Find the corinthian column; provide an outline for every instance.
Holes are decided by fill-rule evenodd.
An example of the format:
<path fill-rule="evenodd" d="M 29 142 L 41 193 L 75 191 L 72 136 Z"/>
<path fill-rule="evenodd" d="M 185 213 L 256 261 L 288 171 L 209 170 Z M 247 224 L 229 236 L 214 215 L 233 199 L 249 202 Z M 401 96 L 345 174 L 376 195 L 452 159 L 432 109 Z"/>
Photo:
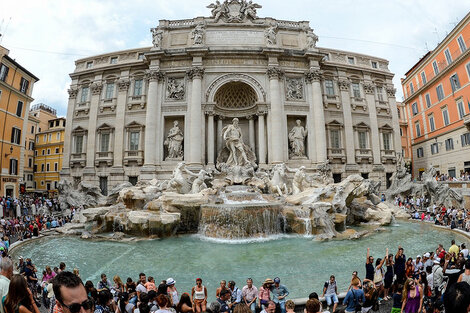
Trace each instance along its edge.
<path fill-rule="evenodd" d="M 214 165 L 214 140 L 215 142 L 214 133 L 214 112 L 210 111 L 206 113 L 208 117 L 207 132 L 207 136 L 208 140 L 207 145 L 207 159 L 208 165 Z"/>
<path fill-rule="evenodd" d="M 202 100 L 201 102 L 202 94 L 201 96 L 202 88 L 202 78 L 204 73 L 204 69 L 200 67 L 192 67 L 187 73 L 192 82 L 191 99 L 189 113 L 189 132 L 190 136 L 189 141 L 189 152 L 188 163 L 191 164 L 200 165 L 202 158 L 202 133 L 201 129 L 202 111 Z"/>
<path fill-rule="evenodd" d="M 324 110 L 323 105 L 322 90 L 320 82 L 322 71 L 318 68 L 314 68 L 312 67 L 306 74 L 307 81 L 311 84 L 311 102 L 309 111 L 313 119 L 313 126 L 315 135 L 316 153 L 316 162 L 325 162 L 327 157 L 326 137 L 325 124 Z M 309 137 L 314 135 L 311 133 L 309 133 Z"/>
<path fill-rule="evenodd" d="M 280 95 L 280 85 L 279 80 L 283 74 L 281 70 L 277 67 L 269 67 L 267 71 L 270 83 L 271 116 L 271 135 L 269 136 L 271 149 L 272 153 L 272 163 L 282 163 L 284 160 L 284 144 L 283 119 L 283 113 L 281 100 Z"/>
<path fill-rule="evenodd" d="M 92 93 L 90 104 L 89 118 L 88 129 L 87 148 L 86 155 L 86 173 L 91 175 L 94 174 L 94 165 L 96 145 L 96 136 L 97 122 L 97 118 L 100 96 L 102 91 L 103 85 L 100 80 L 90 84 L 90 88 Z"/>
<path fill-rule="evenodd" d="M 70 173 L 70 155 L 72 151 L 72 123 L 78 89 L 76 86 L 71 86 L 69 90 L 68 89 L 69 97 L 67 112 L 67 116 L 66 116 L 68 123 L 66 123 L 65 132 L 65 138 L 69 139 L 64 142 L 64 149 L 62 167 L 60 175 L 65 177 L 65 176 L 69 177 Z"/>
<path fill-rule="evenodd" d="M 265 133 L 265 129 L 264 112 L 259 112 L 258 115 L 258 148 L 259 164 L 265 164 L 266 162 L 266 148 Z"/>
<path fill-rule="evenodd" d="M 247 117 L 249 124 L 249 145 L 253 152 L 255 152 L 255 131 L 254 120 L 253 116 L 249 116 Z"/>
<path fill-rule="evenodd" d="M 115 128 L 114 146 L 113 157 L 114 155 L 113 172 L 115 173 L 119 173 L 123 174 L 124 172 L 122 168 L 123 160 L 124 142 L 124 138 L 125 116 L 126 111 L 127 93 L 130 85 L 130 81 L 126 76 L 117 81 L 118 90 L 115 123 L 116 121 Z"/>
<path fill-rule="evenodd" d="M 349 90 L 350 86 L 350 82 L 347 78 L 342 78 L 338 80 L 338 84 L 340 88 L 341 100 L 343 108 L 343 117 L 345 133 L 344 132 L 345 139 L 346 157 L 347 161 L 347 165 L 352 165 L 356 164 L 355 160 L 354 135 L 352 122 L 351 101 Z"/>
<path fill-rule="evenodd" d="M 159 70 L 151 69 L 146 72 L 146 77 L 148 81 L 148 88 L 145 132 L 144 151 L 144 167 L 150 167 L 154 166 L 156 162 L 157 149 L 161 147 L 156 148 L 157 144 L 157 135 L 156 131 L 157 123 L 159 120 L 161 108 L 159 107 L 160 101 L 158 101 L 159 96 L 158 93 L 158 82 L 163 78 L 163 74 Z"/>

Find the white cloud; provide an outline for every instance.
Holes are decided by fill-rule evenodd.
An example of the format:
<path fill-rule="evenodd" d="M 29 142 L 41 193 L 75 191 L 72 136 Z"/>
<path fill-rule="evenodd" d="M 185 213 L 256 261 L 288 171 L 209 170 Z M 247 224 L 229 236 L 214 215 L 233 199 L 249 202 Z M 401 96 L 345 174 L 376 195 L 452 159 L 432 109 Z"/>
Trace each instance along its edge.
<path fill-rule="evenodd" d="M 120 0 L 90 0 L 70 1 L 48 0 L 25 0 L 1 3 L 0 20 L 12 18 L 1 44 L 11 50 L 10 55 L 40 78 L 33 95 L 37 102 L 43 102 L 56 108 L 61 115 L 65 115 L 68 97 L 66 91 L 70 82 L 69 74 L 74 70 L 74 61 L 85 56 L 137 47 L 147 46 L 151 44 L 150 28 L 156 26 L 159 19 L 179 19 L 210 15 L 206 7 L 212 0 L 182 0 L 178 1 L 156 0 L 138 0 L 134 1 Z M 394 83 L 398 91 L 397 99 L 401 98 L 400 77 L 426 53 L 426 43 L 430 50 L 441 40 L 470 9 L 469 1 L 409 0 L 384 1 L 348 0 L 325 1 L 295 0 L 286 1 L 258 0 L 263 6 L 258 15 L 290 20 L 307 20 L 320 37 L 320 46 L 364 53 L 389 59 L 391 71 L 395 73 Z"/>

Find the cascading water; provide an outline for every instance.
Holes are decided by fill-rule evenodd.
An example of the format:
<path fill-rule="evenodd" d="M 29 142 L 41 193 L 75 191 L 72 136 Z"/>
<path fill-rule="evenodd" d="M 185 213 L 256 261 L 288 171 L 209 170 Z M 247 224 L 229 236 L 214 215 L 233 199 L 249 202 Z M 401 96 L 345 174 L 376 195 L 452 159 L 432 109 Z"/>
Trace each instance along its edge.
<path fill-rule="evenodd" d="M 248 186 L 232 186 L 225 191 L 220 193 L 219 198 L 224 202 L 220 204 L 209 204 L 201 206 L 201 218 L 199 224 L 199 234 L 203 236 L 215 238 L 236 239 L 259 237 L 264 237 L 282 233 L 284 230 L 281 204 L 267 201 L 260 193 L 251 191 Z"/>
<path fill-rule="evenodd" d="M 297 219 L 302 220 L 305 226 L 305 231 L 304 235 L 307 237 L 311 237 L 312 236 L 311 229 L 312 231 L 311 220 L 311 212 L 310 208 L 296 208 L 295 210 L 294 208 L 294 212 L 297 218 Z"/>

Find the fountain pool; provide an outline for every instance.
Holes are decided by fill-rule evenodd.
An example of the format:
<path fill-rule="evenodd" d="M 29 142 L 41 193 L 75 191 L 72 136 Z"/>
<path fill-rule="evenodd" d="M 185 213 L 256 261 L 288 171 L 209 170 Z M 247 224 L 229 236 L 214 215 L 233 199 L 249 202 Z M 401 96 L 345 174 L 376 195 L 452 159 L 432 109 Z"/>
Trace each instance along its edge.
<path fill-rule="evenodd" d="M 68 269 L 79 268 L 83 281 L 92 280 L 95 284 L 99 281 L 101 273 L 106 273 L 109 280 L 117 273 L 124 281 L 129 276 L 135 280 L 141 271 L 155 278 L 157 285 L 160 280 L 172 277 L 176 280 L 176 287 L 181 292 L 189 292 L 197 277 L 202 277 L 204 285 L 208 288 L 210 301 L 215 300 L 215 291 L 221 279 L 234 280 L 241 289 L 247 277 L 252 277 L 255 284 L 258 288 L 264 279 L 279 276 L 290 291 L 289 299 L 307 297 L 311 291 L 321 292 L 323 284 L 332 273 L 336 276 L 340 292 L 345 291 L 349 284 L 352 271 L 357 270 L 362 278 L 365 274 L 364 262 L 367 247 L 371 247 L 371 254 L 376 258 L 384 256 L 387 246 L 395 254 L 399 243 L 404 247 L 406 256 L 415 258 L 419 254 L 434 250 L 440 242 L 448 249 L 451 239 L 455 239 L 457 243 L 469 242 L 464 236 L 437 229 L 427 224 L 400 222 L 379 233 L 357 240 L 329 241 L 323 242 L 313 241 L 309 238 L 294 236 L 281 236 L 262 241 L 221 241 L 209 240 L 196 236 L 186 236 L 163 239 L 132 242 L 115 242 L 82 240 L 76 237 L 47 237 L 22 245 L 12 251 L 16 261 L 18 256 L 31 257 L 38 269 L 39 275 L 46 265 L 56 266 L 62 261 L 66 263 Z"/>

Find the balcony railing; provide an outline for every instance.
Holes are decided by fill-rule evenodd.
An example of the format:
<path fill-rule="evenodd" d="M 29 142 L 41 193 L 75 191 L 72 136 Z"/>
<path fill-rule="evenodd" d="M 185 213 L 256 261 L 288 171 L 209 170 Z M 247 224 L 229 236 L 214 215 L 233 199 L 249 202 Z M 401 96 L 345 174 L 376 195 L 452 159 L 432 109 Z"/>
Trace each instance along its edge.
<path fill-rule="evenodd" d="M 331 160 L 338 160 L 342 163 L 344 163 L 346 162 L 345 149 L 341 148 L 329 148 L 327 149 L 328 153 L 328 158 Z"/>
<path fill-rule="evenodd" d="M 84 167 L 86 163 L 86 153 L 73 153 L 71 154 L 70 163 L 70 167 L 79 166 Z"/>
<path fill-rule="evenodd" d="M 112 166 L 113 164 L 113 152 L 111 151 L 107 151 L 109 152 L 96 152 L 95 162 L 95 166 L 99 166 L 101 164 L 99 163 L 104 163 L 108 166 Z"/>
<path fill-rule="evenodd" d="M 372 150 L 370 149 L 357 149 L 355 150 L 355 154 L 356 162 L 359 163 L 365 162 L 368 163 L 372 163 L 373 160 L 372 155 Z"/>
<path fill-rule="evenodd" d="M 382 163 L 386 163 L 388 161 L 392 161 L 394 164 L 396 161 L 396 154 L 394 150 L 381 150 L 381 159 Z"/>
<path fill-rule="evenodd" d="M 138 166 L 143 165 L 144 158 L 143 155 L 143 150 L 126 150 L 125 153 L 124 161 L 124 165 L 128 165 L 131 163 L 137 163 Z"/>
<path fill-rule="evenodd" d="M 464 124 L 470 132 L 470 113 L 469 113 L 467 114 L 463 117 Z"/>

